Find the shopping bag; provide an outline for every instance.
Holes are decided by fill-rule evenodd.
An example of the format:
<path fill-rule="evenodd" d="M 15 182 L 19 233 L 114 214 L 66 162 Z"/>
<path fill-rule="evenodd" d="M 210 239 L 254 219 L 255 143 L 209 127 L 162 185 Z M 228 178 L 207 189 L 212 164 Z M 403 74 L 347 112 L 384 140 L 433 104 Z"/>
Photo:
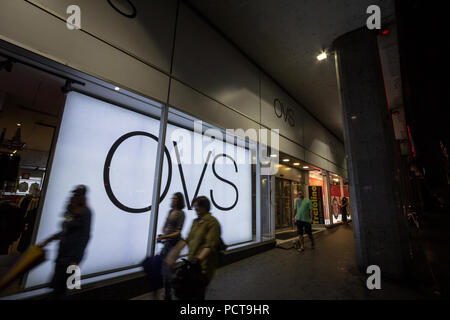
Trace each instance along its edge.
<path fill-rule="evenodd" d="M 46 253 L 44 249 L 39 246 L 32 245 L 20 256 L 18 260 L 2 279 L 0 281 L 0 291 L 7 287 L 9 285 L 15 280 L 28 271 L 45 261 Z"/>
<path fill-rule="evenodd" d="M 201 267 L 199 262 L 195 260 L 194 261 L 190 261 L 186 259 L 182 259 L 182 263 L 174 270 L 172 279 L 171 284 L 174 290 L 175 295 L 178 299 L 183 300 L 188 300 L 194 297 L 198 296 L 198 291 L 202 282 L 204 281 L 204 276 L 202 273 Z"/>

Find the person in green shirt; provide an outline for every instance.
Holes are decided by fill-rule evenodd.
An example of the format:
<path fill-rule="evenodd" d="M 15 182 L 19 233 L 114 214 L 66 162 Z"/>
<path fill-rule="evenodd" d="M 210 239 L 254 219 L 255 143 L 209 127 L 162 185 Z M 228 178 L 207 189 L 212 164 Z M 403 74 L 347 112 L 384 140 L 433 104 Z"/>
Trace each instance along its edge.
<path fill-rule="evenodd" d="M 202 196 L 193 200 L 193 205 L 198 217 L 194 220 L 188 236 L 185 240 L 180 240 L 175 247 L 164 261 L 170 268 L 173 265 L 183 248 L 187 245 L 189 250 L 188 255 L 188 260 L 195 264 L 200 264 L 202 272 L 202 277 L 198 284 L 198 297 L 192 297 L 193 299 L 204 300 L 206 289 L 212 278 L 219 263 L 219 248 L 221 236 L 221 230 L 219 222 L 210 214 L 210 200 L 206 197 Z"/>
<path fill-rule="evenodd" d="M 311 200 L 305 197 L 303 192 L 299 192 L 299 199 L 296 200 L 296 207 L 295 211 L 296 213 L 294 219 L 297 226 L 298 233 L 299 237 L 299 241 L 301 245 L 298 251 L 300 252 L 304 251 L 304 240 L 303 236 L 304 232 L 307 234 L 310 239 L 312 248 L 313 250 L 315 245 L 314 240 L 312 233 L 312 219 L 313 217 L 312 212 L 313 206 Z"/>

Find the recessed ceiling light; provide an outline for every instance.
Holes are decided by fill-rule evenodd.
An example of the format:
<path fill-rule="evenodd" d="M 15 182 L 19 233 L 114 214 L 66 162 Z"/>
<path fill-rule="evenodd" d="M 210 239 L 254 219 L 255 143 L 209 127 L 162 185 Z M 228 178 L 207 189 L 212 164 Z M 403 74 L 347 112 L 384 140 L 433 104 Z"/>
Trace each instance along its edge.
<path fill-rule="evenodd" d="M 299 166 L 301 164 L 297 162 L 292 165 L 296 166 Z"/>
<path fill-rule="evenodd" d="M 119 87 L 115 87 L 115 91 L 119 91 L 121 89 Z"/>
<path fill-rule="evenodd" d="M 303 169 L 309 169 L 309 167 L 307 166 L 303 166 Z"/>
<path fill-rule="evenodd" d="M 317 56 L 317 58 L 320 62 L 321 61 L 325 59 L 327 59 L 327 53 L 325 52 L 323 52 Z"/>
<path fill-rule="evenodd" d="M 271 154 L 270 157 L 275 158 L 278 156 L 275 154 Z"/>
<path fill-rule="evenodd" d="M 289 162 L 291 160 L 289 159 L 285 158 L 287 159 L 283 159 L 283 162 Z"/>

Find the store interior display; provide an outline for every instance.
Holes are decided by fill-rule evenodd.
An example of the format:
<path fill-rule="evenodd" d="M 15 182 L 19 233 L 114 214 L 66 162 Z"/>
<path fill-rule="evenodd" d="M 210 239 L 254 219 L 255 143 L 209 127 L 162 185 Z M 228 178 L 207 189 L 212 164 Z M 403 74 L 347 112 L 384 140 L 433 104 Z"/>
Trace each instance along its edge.
<path fill-rule="evenodd" d="M 341 210 L 342 198 L 345 196 L 349 201 L 348 185 L 348 181 L 337 175 L 304 162 L 294 157 L 280 153 L 279 158 L 278 170 L 275 180 L 275 228 L 278 232 L 282 232 L 288 228 L 293 229 L 292 218 L 294 214 L 295 202 L 299 197 L 299 192 L 302 191 L 309 195 L 311 186 L 316 186 L 321 193 L 318 197 L 320 212 L 319 217 L 315 223 L 316 227 L 322 227 L 342 222 Z M 349 211 L 347 220 L 351 220 L 351 214 Z"/>
<path fill-rule="evenodd" d="M 338 222 L 342 222 L 342 211 L 341 207 L 343 198 L 346 197 L 348 201 L 349 199 L 348 180 L 345 180 L 335 174 L 330 173 L 329 177 L 330 183 L 330 202 L 332 218 L 334 223 Z M 347 213 L 347 220 L 350 220 L 351 218 L 350 206 L 348 206 Z"/>
<path fill-rule="evenodd" d="M 37 218 L 41 191 L 43 185 L 53 138 L 58 120 L 58 116 L 64 100 L 61 88 L 63 81 L 26 66 L 18 64 L 12 64 L 12 69 L 0 71 L 0 216 L 0 256 L 13 257 L 25 251 L 31 243 Z"/>

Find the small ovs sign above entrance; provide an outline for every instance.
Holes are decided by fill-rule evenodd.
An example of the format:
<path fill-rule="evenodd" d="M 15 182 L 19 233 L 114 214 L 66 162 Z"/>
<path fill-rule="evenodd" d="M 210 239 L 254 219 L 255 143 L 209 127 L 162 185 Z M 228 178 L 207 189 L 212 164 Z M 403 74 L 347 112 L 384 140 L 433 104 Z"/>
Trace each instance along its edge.
<path fill-rule="evenodd" d="M 285 105 L 277 98 L 275 98 L 273 103 L 275 114 L 278 118 L 284 119 L 284 121 L 288 123 L 291 127 L 295 127 L 295 123 L 294 110 Z"/>

